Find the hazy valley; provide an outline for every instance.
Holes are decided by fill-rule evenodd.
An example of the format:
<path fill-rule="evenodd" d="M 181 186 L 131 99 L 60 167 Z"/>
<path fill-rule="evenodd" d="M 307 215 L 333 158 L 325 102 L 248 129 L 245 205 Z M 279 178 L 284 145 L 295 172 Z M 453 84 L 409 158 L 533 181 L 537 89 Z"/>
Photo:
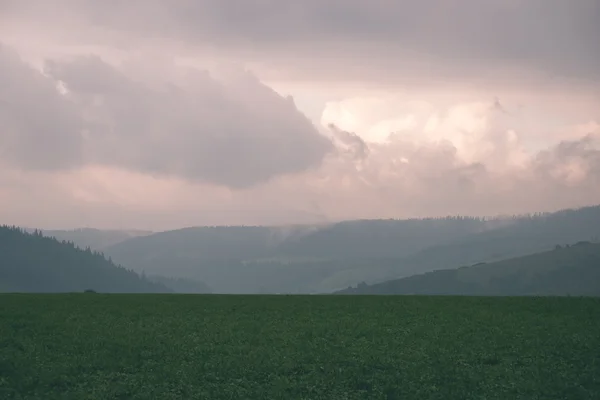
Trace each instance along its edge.
<path fill-rule="evenodd" d="M 412 282 L 416 282 L 423 273 L 439 270 L 456 270 L 476 264 L 487 263 L 486 270 L 502 270 L 507 267 L 501 261 L 538 253 L 547 261 L 556 253 L 577 262 L 577 252 L 544 253 L 557 247 L 584 242 L 597 242 L 600 235 L 600 206 L 551 213 L 490 219 L 466 217 L 402 220 L 358 220 L 318 226 L 267 227 L 255 226 L 233 226 L 199 227 L 162 232 L 130 232 L 84 229 L 69 231 L 42 231 L 31 236 L 45 235 L 55 237 L 58 241 L 52 245 L 61 248 L 67 260 L 76 249 L 65 251 L 63 241 L 88 250 L 90 257 L 83 257 L 77 267 L 83 271 L 104 255 L 107 266 L 119 265 L 175 292 L 206 293 L 269 293 L 306 294 L 331 293 L 361 284 L 371 285 L 417 275 Z M 29 240 L 15 245 L 6 244 L 12 251 L 13 260 L 25 257 L 20 263 L 37 263 L 33 270 L 64 276 L 67 272 L 61 272 L 65 262 L 59 258 L 43 257 L 44 251 L 36 259 L 30 258 L 31 248 L 48 242 Z M 511 278 L 518 287 L 519 274 L 528 274 L 527 267 L 506 281 L 494 294 L 511 294 Z M 552 293 L 567 294 L 567 289 L 554 288 Z M 456 285 L 448 290 L 462 294 Z M 578 265 L 573 265 L 572 274 L 578 274 Z M 4 283 L 5 291 L 11 287 Z"/>

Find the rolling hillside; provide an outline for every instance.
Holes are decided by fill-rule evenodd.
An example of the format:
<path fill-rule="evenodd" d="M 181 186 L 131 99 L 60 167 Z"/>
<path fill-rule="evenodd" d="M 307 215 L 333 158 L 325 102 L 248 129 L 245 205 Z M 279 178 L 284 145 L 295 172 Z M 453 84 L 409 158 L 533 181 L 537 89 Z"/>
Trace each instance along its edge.
<path fill-rule="evenodd" d="M 563 243 L 574 243 L 582 241 L 596 241 L 600 236 L 600 205 L 572 210 L 565 210 L 554 213 L 520 218 L 513 224 L 473 235 L 463 236 L 449 243 L 432 246 L 416 253 L 402 260 L 402 267 L 390 272 L 391 276 L 399 278 L 438 269 L 453 268 L 462 265 L 469 265 L 481 262 L 492 262 L 504 259 L 527 255 L 552 249 L 555 245 Z"/>
<path fill-rule="evenodd" d="M 445 243 L 458 235 L 486 230 L 490 223 L 472 218 L 446 218 L 442 219 L 410 220 L 352 221 L 326 226 L 266 227 L 207 227 L 189 228 L 130 239 L 107 248 L 105 253 L 121 264 L 139 271 L 155 274 L 190 278 L 201 280 L 220 293 L 300 293 L 329 292 L 356 282 L 352 277 L 348 283 L 345 279 L 329 278 L 346 270 L 367 268 L 384 259 L 381 255 L 389 255 L 382 264 L 388 266 L 400 255 L 405 255 L 434 243 Z"/>
<path fill-rule="evenodd" d="M 171 292 L 164 285 L 152 282 L 127 269 L 117 266 L 99 253 L 77 248 L 73 244 L 42 236 L 41 232 L 28 233 L 18 228 L 0 226 L 0 292 L 80 292 L 86 290 L 102 292 L 143 293 L 154 293 Z"/>
<path fill-rule="evenodd" d="M 192 279 L 203 281 L 216 293 L 328 293 L 364 282 L 371 284 L 445 268 L 450 269 L 482 262 L 491 262 L 552 249 L 557 244 L 590 240 L 600 236 L 600 206 L 520 217 L 488 219 L 457 217 L 416 220 L 368 220 L 343 222 L 331 225 L 281 228 L 267 227 L 209 227 L 189 228 L 130 239 L 109 247 L 104 251 L 117 262 L 139 272 Z"/>
<path fill-rule="evenodd" d="M 454 269 L 464 265 L 471 265 L 482 262 L 492 262 L 536 253 L 552 249 L 558 244 L 592 240 L 597 242 L 600 237 L 600 206 L 595 206 L 572 210 L 565 210 L 554 213 L 542 214 L 511 219 L 503 221 L 496 221 L 495 228 L 474 234 L 460 235 L 445 243 L 433 244 L 406 257 L 392 258 L 357 258 L 347 261 L 346 268 L 337 270 L 321 283 L 321 287 L 340 289 L 361 282 L 372 284 L 442 269 Z"/>
<path fill-rule="evenodd" d="M 363 284 L 337 292 L 341 294 L 398 294 L 409 295 L 413 294 L 432 295 L 477 295 L 510 296 L 545 295 L 563 296 L 567 295 L 580 296 L 600 296 L 600 243 L 580 242 L 571 246 L 557 246 L 554 250 L 522 257 L 490 263 L 482 263 L 474 266 L 455 269 L 440 270 L 372 285 Z"/>

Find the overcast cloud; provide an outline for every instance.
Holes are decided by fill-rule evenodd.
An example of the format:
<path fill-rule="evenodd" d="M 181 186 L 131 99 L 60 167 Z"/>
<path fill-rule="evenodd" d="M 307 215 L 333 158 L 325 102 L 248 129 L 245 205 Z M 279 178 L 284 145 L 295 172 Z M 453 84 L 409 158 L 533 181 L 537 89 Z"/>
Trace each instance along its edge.
<path fill-rule="evenodd" d="M 83 0 L 0 0 L 0 222 L 46 227 L 88 226 L 163 229 L 186 225 L 320 222 L 342 219 L 438 215 L 518 213 L 600 203 L 600 2 L 593 0 L 385 1 L 165 0 L 101 1 Z"/>
<path fill-rule="evenodd" d="M 233 54 L 280 69 L 282 75 L 308 78 L 341 79 L 373 79 L 384 74 L 388 83 L 402 81 L 405 74 L 419 79 L 420 83 L 446 84 L 451 79 L 485 82 L 502 79 L 540 80 L 571 79 L 597 85 L 600 74 L 600 3 L 596 0 L 579 0 L 572 2 L 561 0 L 466 0 L 458 1 L 436 0 L 414 1 L 358 0 L 307 0 L 299 2 L 272 0 L 140 0 L 122 1 L 60 0 L 52 2 L 41 0 L 4 0 L 2 7 L 5 20 L 19 29 L 31 31 L 42 22 L 45 29 L 70 43 L 79 39 L 63 31 L 76 28 L 90 44 L 108 41 L 114 45 L 127 46 L 122 36 L 106 34 L 115 30 L 128 36 L 133 47 L 140 42 L 133 39 L 142 37 L 148 40 L 175 40 L 195 48 Z"/>

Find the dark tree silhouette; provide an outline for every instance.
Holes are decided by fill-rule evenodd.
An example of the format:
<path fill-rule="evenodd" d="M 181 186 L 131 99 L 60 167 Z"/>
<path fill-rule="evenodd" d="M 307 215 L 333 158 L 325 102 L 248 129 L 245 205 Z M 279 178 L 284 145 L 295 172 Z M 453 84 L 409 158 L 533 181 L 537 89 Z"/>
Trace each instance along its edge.
<path fill-rule="evenodd" d="M 101 254 L 88 248 L 81 250 L 72 243 L 59 241 L 53 238 L 44 237 L 39 229 L 30 234 L 17 227 L 0 226 L 0 292 L 80 292 L 85 291 L 134 293 L 147 292 L 170 292 L 164 285 L 144 279 L 134 272 L 112 263 Z"/>

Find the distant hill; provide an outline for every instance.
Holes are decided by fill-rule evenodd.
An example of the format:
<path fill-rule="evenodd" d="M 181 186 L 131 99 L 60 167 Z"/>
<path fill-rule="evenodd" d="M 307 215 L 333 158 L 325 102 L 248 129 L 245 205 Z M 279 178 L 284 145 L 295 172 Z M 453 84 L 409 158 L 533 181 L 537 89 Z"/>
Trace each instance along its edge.
<path fill-rule="evenodd" d="M 168 256 L 191 257 L 196 260 L 213 260 L 257 258 L 266 256 L 269 252 L 271 231 L 269 227 L 239 226 L 218 226 L 216 227 L 195 227 L 157 233 L 147 236 L 133 238 L 116 244 L 107 248 L 106 253 L 111 255 L 115 259 L 126 263 L 137 264 L 141 261 L 148 262 L 156 258 Z"/>
<path fill-rule="evenodd" d="M 444 243 L 468 235 L 477 234 L 501 225 L 503 221 L 487 221 L 478 218 L 462 217 L 447 217 L 443 218 L 409 219 L 405 220 L 363 220 L 345 221 L 321 228 L 309 234 L 283 241 L 277 249 L 277 254 L 290 257 L 306 257 L 310 255 L 315 258 L 324 259 L 387 258 L 396 258 L 406 256 L 435 244 Z"/>
<path fill-rule="evenodd" d="M 600 236 L 600 205 L 556 212 L 509 218 L 497 223 L 495 227 L 475 234 L 461 235 L 444 243 L 435 243 L 406 257 L 382 259 L 355 259 L 348 263 L 349 268 L 337 271 L 327 279 L 328 286 L 339 289 L 362 282 L 373 284 L 441 269 L 454 269 L 464 265 L 470 265 L 482 262 L 492 262 L 536 253 L 552 249 L 557 244 L 584 241 L 597 241 Z"/>
<path fill-rule="evenodd" d="M 0 292 L 80 292 L 86 290 L 101 292 L 143 293 L 141 292 L 156 293 L 171 292 L 165 285 L 147 280 L 136 273 L 116 265 L 99 253 L 89 250 L 81 250 L 72 244 L 43 236 L 40 232 L 28 233 L 21 229 L 4 226 L 0 226 Z"/>
<path fill-rule="evenodd" d="M 389 294 L 456 295 L 524 296 L 530 295 L 581 296 L 600 296 L 600 243 L 580 242 L 572 246 L 560 247 L 550 251 L 501 261 L 456 269 L 440 270 L 372 285 L 363 284 L 337 292 L 341 294 Z"/>
<path fill-rule="evenodd" d="M 344 287 L 333 281 L 332 286 L 323 285 L 322 281 L 344 269 L 355 267 L 358 259 L 363 260 L 384 255 L 394 256 L 405 255 L 434 243 L 445 242 L 460 235 L 485 230 L 488 222 L 475 219 L 458 217 L 420 220 L 371 220 L 353 221 L 324 226 L 266 227 L 254 226 L 229 226 L 188 228 L 129 239 L 105 249 L 105 253 L 121 264 L 146 273 L 191 278 L 203 281 L 216 291 L 222 293 L 299 293 L 329 291 Z"/>
<path fill-rule="evenodd" d="M 367 220 L 347 221 L 329 225 L 284 227 L 236 226 L 193 227 L 138 237 L 123 241 L 107 248 L 107 253 L 126 262 L 141 255 L 146 259 L 169 254 L 185 255 L 204 260 L 254 260 L 264 258 L 292 260 L 310 260 L 351 259 L 357 257 L 395 257 L 404 256 L 435 243 L 444 243 L 455 238 L 489 229 L 495 223 L 472 218 L 451 217 L 447 218 L 414 220 Z"/>
<path fill-rule="evenodd" d="M 135 237 L 151 235 L 153 232 L 149 231 L 135 230 L 104 230 L 89 228 L 81 228 L 70 230 L 41 230 L 42 234 L 49 237 L 54 237 L 60 241 L 65 241 L 72 242 L 77 246 L 81 248 L 85 248 L 89 247 L 93 250 L 101 251 L 105 248 Z M 27 229 L 31 234 L 35 229 Z"/>
<path fill-rule="evenodd" d="M 469 265 L 481 262 L 492 262 L 539 252 L 552 249 L 555 245 L 563 243 L 575 243 L 581 241 L 597 241 L 600 236 L 600 206 L 594 206 L 517 218 L 508 225 L 475 234 L 461 236 L 448 243 L 433 245 L 398 261 L 397 266 L 380 275 L 387 275 L 388 279 L 405 277 L 438 269 L 455 268 L 462 265 Z"/>
<path fill-rule="evenodd" d="M 140 272 L 192 279 L 204 282 L 216 293 L 323 293 L 336 291 L 363 281 L 371 284 L 445 268 L 451 269 L 480 262 L 491 262 L 552 249 L 555 244 L 571 243 L 600 237 L 600 206 L 551 213 L 490 219 L 463 217 L 457 217 L 399 220 L 359 220 L 319 226 L 271 227 L 256 227 L 232 226 L 188 228 L 128 239 L 103 250 L 118 263 Z"/>

